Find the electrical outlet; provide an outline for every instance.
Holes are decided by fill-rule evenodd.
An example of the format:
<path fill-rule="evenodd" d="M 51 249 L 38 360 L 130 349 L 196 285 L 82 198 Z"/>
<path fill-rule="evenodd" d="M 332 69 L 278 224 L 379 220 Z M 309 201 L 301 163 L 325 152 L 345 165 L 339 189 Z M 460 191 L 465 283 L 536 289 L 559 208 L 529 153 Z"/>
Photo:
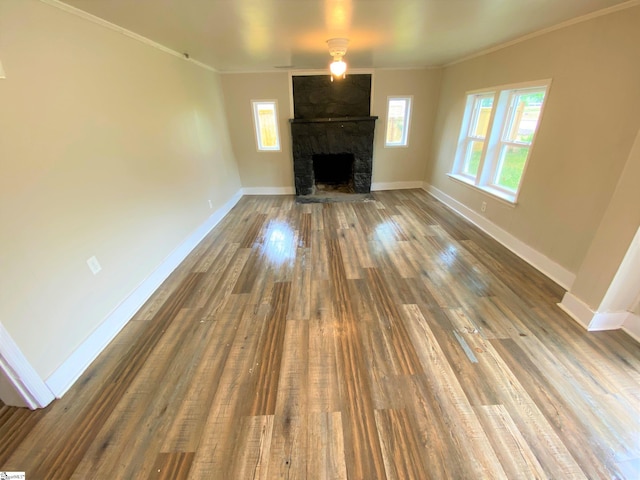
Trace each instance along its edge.
<path fill-rule="evenodd" d="M 95 256 L 91 256 L 87 261 L 87 264 L 89 268 L 94 275 L 96 275 L 100 272 L 102 268 L 99 262 Z"/>
<path fill-rule="evenodd" d="M 210 200 L 208 200 L 209 208 L 211 209 L 213 208 L 212 201 Z"/>
<path fill-rule="evenodd" d="M 483 201 L 481 205 L 481 211 L 484 212 L 486 211 L 487 204 L 486 201 Z"/>

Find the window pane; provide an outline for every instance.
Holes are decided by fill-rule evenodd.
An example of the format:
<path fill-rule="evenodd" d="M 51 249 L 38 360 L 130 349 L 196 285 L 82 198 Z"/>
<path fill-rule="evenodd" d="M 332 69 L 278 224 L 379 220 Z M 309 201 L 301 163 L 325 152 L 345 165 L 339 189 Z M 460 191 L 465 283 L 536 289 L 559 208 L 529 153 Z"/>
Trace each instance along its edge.
<path fill-rule="evenodd" d="M 544 91 L 520 93 L 514 95 L 511 116 L 509 125 L 506 131 L 505 141 L 530 144 L 532 140 L 538 124 L 542 105 L 544 98 Z"/>
<path fill-rule="evenodd" d="M 522 175 L 529 150 L 529 146 L 519 146 L 505 145 L 502 149 L 500 160 L 496 176 L 496 185 L 515 192 L 518 188 Z"/>
<path fill-rule="evenodd" d="M 274 113 L 273 109 L 260 106 L 258 109 L 261 142 L 263 147 L 276 147 L 277 143 Z"/>
<path fill-rule="evenodd" d="M 474 106 L 474 115 L 470 127 L 470 136 L 481 138 L 485 138 L 493 105 L 493 97 L 477 97 Z"/>
<path fill-rule="evenodd" d="M 389 114 L 387 128 L 387 143 L 401 143 L 404 126 L 404 101 L 393 100 L 389 102 Z"/>
<path fill-rule="evenodd" d="M 388 104 L 388 113 L 386 134 L 385 145 L 401 145 L 403 146 L 407 144 L 407 136 L 408 120 L 407 118 L 410 106 L 410 99 L 406 98 L 390 98 Z"/>
<path fill-rule="evenodd" d="M 465 158 L 463 172 L 474 177 L 477 176 L 480 159 L 484 145 L 484 141 L 474 141 L 469 142 Z"/>

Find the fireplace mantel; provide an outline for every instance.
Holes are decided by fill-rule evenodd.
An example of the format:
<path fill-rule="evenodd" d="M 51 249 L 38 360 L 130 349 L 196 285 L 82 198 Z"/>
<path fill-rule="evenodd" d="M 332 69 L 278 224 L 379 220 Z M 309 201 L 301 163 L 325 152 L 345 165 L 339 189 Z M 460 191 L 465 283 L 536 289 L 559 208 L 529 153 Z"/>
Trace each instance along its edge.
<path fill-rule="evenodd" d="M 325 118 L 319 118 L 297 119 L 289 119 L 289 123 L 324 123 L 333 122 L 337 123 L 346 122 L 369 121 L 374 121 L 378 119 L 378 116 L 362 116 L 360 117 L 347 117 Z"/>

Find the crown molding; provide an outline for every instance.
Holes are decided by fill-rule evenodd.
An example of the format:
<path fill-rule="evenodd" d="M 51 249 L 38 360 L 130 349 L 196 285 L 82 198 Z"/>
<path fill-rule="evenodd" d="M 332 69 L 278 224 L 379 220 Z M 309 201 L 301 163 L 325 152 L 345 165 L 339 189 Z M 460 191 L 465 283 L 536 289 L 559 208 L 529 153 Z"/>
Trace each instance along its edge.
<path fill-rule="evenodd" d="M 443 68 L 453 66 L 460 63 L 489 54 L 520 43 L 573 25 L 581 23 L 600 17 L 608 15 L 613 13 L 640 5 L 640 0 L 631 0 L 577 17 L 514 39 L 477 52 L 448 63 L 442 65 Z"/>
<path fill-rule="evenodd" d="M 133 32 L 101 18 L 77 8 L 57 0 L 39 0 L 43 3 L 59 9 L 83 19 L 126 36 L 171 55 L 177 57 L 194 64 L 204 69 L 217 73 L 219 73 L 218 70 L 204 63 L 188 57 L 184 54 L 171 49 L 148 38 Z"/>

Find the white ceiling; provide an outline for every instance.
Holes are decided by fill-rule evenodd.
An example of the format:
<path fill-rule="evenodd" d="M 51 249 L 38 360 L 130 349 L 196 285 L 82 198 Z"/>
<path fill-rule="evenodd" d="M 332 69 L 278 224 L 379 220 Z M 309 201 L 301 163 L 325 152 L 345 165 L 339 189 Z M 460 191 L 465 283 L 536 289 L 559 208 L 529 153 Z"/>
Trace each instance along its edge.
<path fill-rule="evenodd" d="M 189 53 L 190 57 L 222 72 L 261 71 L 282 68 L 312 69 L 325 68 L 331 59 L 326 42 L 328 38 L 344 36 L 350 40 L 345 60 L 351 68 L 421 67 L 442 65 L 523 36 L 602 9 L 629 2 L 622 0 L 64 0 L 64 2 L 177 51 Z"/>

